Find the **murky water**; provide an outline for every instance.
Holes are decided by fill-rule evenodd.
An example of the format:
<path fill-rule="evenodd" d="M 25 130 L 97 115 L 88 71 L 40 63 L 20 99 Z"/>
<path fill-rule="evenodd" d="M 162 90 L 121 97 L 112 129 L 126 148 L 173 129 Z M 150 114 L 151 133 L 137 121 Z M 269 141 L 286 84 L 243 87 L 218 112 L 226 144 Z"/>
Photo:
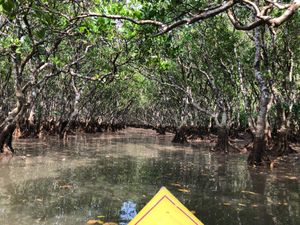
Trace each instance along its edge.
<path fill-rule="evenodd" d="M 136 204 L 139 211 L 161 187 L 165 186 L 191 210 L 195 211 L 196 216 L 207 225 L 239 224 L 248 225 L 267 225 L 272 224 L 293 225 L 300 224 L 300 164 L 299 159 L 295 158 L 277 168 L 272 171 L 248 169 L 245 163 L 246 155 L 218 156 L 208 151 L 208 148 L 176 145 L 171 144 L 171 136 L 158 136 L 148 131 L 130 129 L 114 135 L 92 135 L 72 137 L 67 143 L 54 139 L 45 141 L 21 140 L 14 145 L 18 150 L 18 155 L 9 162 L 0 162 L 0 225 L 10 225 L 14 224 L 23 225 L 43 224 L 48 225 L 75 225 L 86 224 L 89 219 L 100 219 L 108 222 L 119 222 L 121 205 L 125 202 L 130 200 Z"/>

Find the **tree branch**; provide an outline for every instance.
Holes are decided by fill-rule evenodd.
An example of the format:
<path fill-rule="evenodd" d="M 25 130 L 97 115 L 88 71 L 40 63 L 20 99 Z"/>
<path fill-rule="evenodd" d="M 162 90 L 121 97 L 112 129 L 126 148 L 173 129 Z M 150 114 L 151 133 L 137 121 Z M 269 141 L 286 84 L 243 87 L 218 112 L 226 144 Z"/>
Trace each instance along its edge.
<path fill-rule="evenodd" d="M 290 4 L 290 5 L 284 12 L 281 16 L 274 18 L 268 21 L 271 26 L 277 27 L 279 26 L 287 20 L 296 13 L 296 12 L 300 7 L 300 0 L 294 0 L 294 2 Z"/>
<path fill-rule="evenodd" d="M 175 28 L 185 24 L 192 24 L 199 21 L 209 18 L 213 17 L 224 12 L 230 8 L 238 2 L 235 0 L 231 0 L 224 3 L 223 3 L 218 6 L 213 8 L 209 8 L 205 9 L 200 13 L 191 17 L 192 18 L 188 18 L 177 21 L 169 25 L 166 25 L 162 26 L 162 30 L 156 35 L 160 35 L 168 32 L 174 29 Z"/>
<path fill-rule="evenodd" d="M 115 15 L 111 15 L 95 13 L 89 12 L 76 17 L 70 20 L 71 21 L 72 21 L 84 18 L 93 17 L 99 17 L 111 19 L 116 20 L 126 20 L 138 25 L 154 25 L 160 27 L 164 25 L 163 23 L 155 20 L 136 20 L 132 18 L 127 16 Z"/>
<path fill-rule="evenodd" d="M 227 12 L 228 17 L 230 20 L 232 24 L 235 28 L 235 29 L 240 30 L 252 30 L 257 27 L 265 23 L 266 22 L 262 19 L 255 20 L 255 21 L 247 25 L 241 25 L 236 18 L 236 17 L 232 9 L 229 9 Z"/>
<path fill-rule="evenodd" d="M 270 26 L 279 26 L 294 14 L 300 6 L 300 0 L 295 0 L 290 4 L 280 5 L 277 1 L 265 0 L 269 4 L 260 8 L 254 1 L 246 0 L 230 0 L 222 3 L 214 7 L 209 7 L 205 9 L 201 10 L 201 12 L 195 15 L 190 13 L 185 14 L 189 17 L 178 20 L 172 23 L 168 24 L 155 20 L 148 19 L 144 20 L 135 19 L 127 16 L 117 15 L 110 15 L 90 12 L 82 14 L 76 17 L 69 20 L 70 22 L 90 17 L 99 17 L 106 18 L 114 20 L 125 20 L 133 23 L 139 25 L 153 25 L 159 28 L 159 32 L 155 36 L 161 35 L 166 33 L 174 29 L 183 25 L 187 25 L 195 23 L 215 16 L 227 11 L 228 16 L 230 20 L 236 29 L 241 30 L 251 30 L 255 28 L 264 24 L 268 24 Z M 234 14 L 232 8 L 237 4 L 243 4 L 254 11 L 257 19 L 251 23 L 247 25 L 241 25 L 236 18 Z M 280 16 L 276 18 L 272 18 L 266 15 L 271 8 L 276 7 L 280 9 L 286 9 L 284 13 Z"/>

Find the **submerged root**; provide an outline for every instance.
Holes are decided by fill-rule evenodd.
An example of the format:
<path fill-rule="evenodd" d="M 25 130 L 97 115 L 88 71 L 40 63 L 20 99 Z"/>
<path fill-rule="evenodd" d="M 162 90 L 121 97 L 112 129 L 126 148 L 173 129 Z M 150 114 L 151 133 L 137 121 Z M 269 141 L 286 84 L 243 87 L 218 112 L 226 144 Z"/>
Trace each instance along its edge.
<path fill-rule="evenodd" d="M 244 152 L 244 148 L 242 148 L 242 149 L 237 146 L 229 141 L 226 142 L 228 143 L 224 143 L 221 145 L 216 144 L 216 146 L 211 149 L 211 151 L 216 152 L 223 152 L 227 154 L 229 153 L 236 152 L 234 153 L 239 153 Z M 226 146 L 221 146 L 224 145 Z"/>
<path fill-rule="evenodd" d="M 0 153 L 0 164 L 4 163 L 4 164 L 9 162 L 13 157 L 13 153 L 7 150 L 3 150 L 5 151 L 2 153 Z"/>
<path fill-rule="evenodd" d="M 266 153 L 267 148 L 266 143 L 266 141 L 261 137 L 255 137 L 253 144 L 253 147 L 249 155 L 247 160 L 249 165 L 252 166 L 257 166 L 264 165 L 266 162 L 267 164 L 271 161 Z"/>
<path fill-rule="evenodd" d="M 240 148 L 236 146 L 232 143 L 229 141 L 228 144 L 230 148 L 231 149 L 236 152 L 240 152 L 238 153 L 243 152 L 243 149 L 240 149 Z"/>
<path fill-rule="evenodd" d="M 282 143 L 276 143 L 271 149 L 271 155 L 279 157 L 282 156 L 292 154 L 294 154 L 298 152 L 290 145 L 285 145 Z"/>

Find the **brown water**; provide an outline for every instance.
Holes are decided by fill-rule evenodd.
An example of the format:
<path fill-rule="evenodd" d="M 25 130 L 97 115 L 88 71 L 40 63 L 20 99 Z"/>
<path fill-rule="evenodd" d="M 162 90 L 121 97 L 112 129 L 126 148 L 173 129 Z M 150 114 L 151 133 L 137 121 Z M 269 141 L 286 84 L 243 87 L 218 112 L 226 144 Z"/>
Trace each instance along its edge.
<path fill-rule="evenodd" d="M 137 204 L 137 210 L 141 209 L 145 204 L 161 187 L 165 186 L 191 210 L 195 211 L 198 218 L 208 225 L 238 224 L 249 225 L 267 225 L 271 224 L 294 225 L 300 225 L 300 163 L 299 158 L 295 156 L 286 163 L 281 163 L 279 167 L 270 171 L 262 169 L 249 169 L 246 165 L 246 155 L 239 155 L 219 156 L 212 153 L 205 147 L 199 147 L 175 145 L 171 143 L 171 136 L 158 136 L 148 131 L 129 129 L 114 135 L 91 135 L 71 137 L 69 141 L 65 142 L 55 139 L 45 141 L 31 140 L 21 140 L 15 143 L 18 153 L 10 162 L 0 162 L 0 225 L 7 225 L 17 224 L 22 225 L 75 225 L 86 224 L 87 220 L 100 218 L 104 221 L 118 222 L 120 210 L 122 203 L 131 200 Z"/>

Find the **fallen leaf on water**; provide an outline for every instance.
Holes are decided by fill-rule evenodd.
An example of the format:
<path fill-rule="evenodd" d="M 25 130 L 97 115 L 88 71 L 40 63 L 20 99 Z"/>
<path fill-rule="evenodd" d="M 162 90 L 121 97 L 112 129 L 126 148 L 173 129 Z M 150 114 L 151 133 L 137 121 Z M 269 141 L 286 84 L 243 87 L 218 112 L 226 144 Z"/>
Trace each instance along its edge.
<path fill-rule="evenodd" d="M 91 220 L 87 221 L 87 224 L 92 225 L 99 224 L 103 224 L 104 222 L 100 220 Z"/>
<path fill-rule="evenodd" d="M 247 205 L 240 203 L 237 204 L 240 206 L 245 207 Z"/>
<path fill-rule="evenodd" d="M 224 206 L 231 206 L 231 204 L 229 203 L 223 203 Z"/>
<path fill-rule="evenodd" d="M 36 198 L 36 201 L 41 202 L 44 200 L 38 198 L 37 200 Z"/>
<path fill-rule="evenodd" d="M 190 190 L 184 188 L 180 188 L 180 189 L 177 190 L 184 193 L 190 193 Z"/>
<path fill-rule="evenodd" d="M 242 193 L 254 195 L 258 195 L 259 194 L 254 192 L 248 191 L 241 191 Z"/>
<path fill-rule="evenodd" d="M 177 187 L 181 187 L 182 185 L 178 183 L 171 183 L 170 185 Z"/>
<path fill-rule="evenodd" d="M 253 204 L 251 205 L 253 208 L 257 208 L 259 206 L 257 204 Z"/>
<path fill-rule="evenodd" d="M 70 189 L 74 186 L 70 185 L 63 185 L 58 188 L 65 189 Z"/>
<path fill-rule="evenodd" d="M 285 176 L 284 178 L 291 180 L 297 180 L 297 177 L 293 176 Z"/>

